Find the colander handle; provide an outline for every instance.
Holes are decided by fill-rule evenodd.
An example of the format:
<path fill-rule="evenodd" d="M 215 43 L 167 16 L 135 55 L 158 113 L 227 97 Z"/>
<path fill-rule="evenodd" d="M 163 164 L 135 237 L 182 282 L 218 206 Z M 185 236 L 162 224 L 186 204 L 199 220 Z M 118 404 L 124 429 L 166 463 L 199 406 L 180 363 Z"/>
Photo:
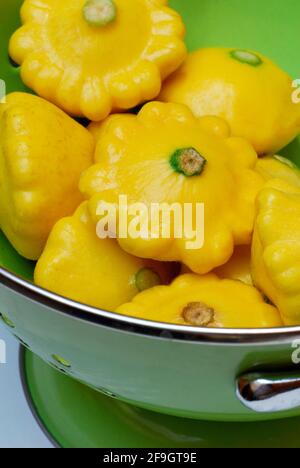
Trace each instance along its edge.
<path fill-rule="evenodd" d="M 236 395 L 243 405 L 255 412 L 260 413 L 272 413 L 292 410 L 300 407 L 300 373 L 277 373 L 249 373 L 238 378 L 236 384 Z"/>

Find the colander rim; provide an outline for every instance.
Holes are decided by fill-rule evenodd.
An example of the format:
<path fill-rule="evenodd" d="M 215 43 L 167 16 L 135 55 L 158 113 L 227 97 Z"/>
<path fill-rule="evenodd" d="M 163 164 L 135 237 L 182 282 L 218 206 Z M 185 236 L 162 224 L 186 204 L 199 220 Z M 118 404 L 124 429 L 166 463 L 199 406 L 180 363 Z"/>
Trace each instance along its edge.
<path fill-rule="evenodd" d="M 178 325 L 135 318 L 100 309 L 95 307 L 80 303 L 44 289 L 0 266 L 0 284 L 12 291 L 34 302 L 53 309 L 57 312 L 97 325 L 118 329 L 126 332 L 158 337 L 162 339 L 204 342 L 219 344 L 251 344 L 292 342 L 295 338 L 300 338 L 300 326 L 272 328 L 250 329 L 224 329 L 193 327 L 185 325 Z"/>

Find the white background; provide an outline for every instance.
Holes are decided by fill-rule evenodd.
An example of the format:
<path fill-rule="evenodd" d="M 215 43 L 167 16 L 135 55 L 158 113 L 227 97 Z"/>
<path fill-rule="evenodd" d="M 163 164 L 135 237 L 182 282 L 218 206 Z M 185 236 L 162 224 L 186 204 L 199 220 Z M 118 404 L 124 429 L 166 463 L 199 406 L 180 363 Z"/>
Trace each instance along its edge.
<path fill-rule="evenodd" d="M 2 324 L 0 324 L 0 339 L 4 340 L 6 344 L 6 354 L 7 364 L 0 364 L 0 448 L 51 448 L 52 444 L 40 428 L 32 414 L 27 402 L 22 386 L 19 369 L 19 346 L 16 340 L 10 335 Z"/>

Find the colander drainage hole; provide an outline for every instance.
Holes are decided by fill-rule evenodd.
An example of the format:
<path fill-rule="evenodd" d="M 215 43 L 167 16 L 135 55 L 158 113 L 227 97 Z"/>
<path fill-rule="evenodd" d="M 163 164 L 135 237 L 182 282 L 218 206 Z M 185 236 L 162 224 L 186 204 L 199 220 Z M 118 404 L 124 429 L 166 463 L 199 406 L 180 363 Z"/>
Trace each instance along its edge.
<path fill-rule="evenodd" d="M 53 360 L 60 365 L 61 365 L 65 368 L 69 369 L 71 368 L 71 364 L 70 362 L 59 355 L 57 354 L 53 354 L 52 357 Z"/>
<path fill-rule="evenodd" d="M 10 318 L 4 314 L 0 313 L 0 317 L 1 319 L 4 323 L 6 325 L 10 328 L 15 328 L 15 327 L 14 323 L 10 320 Z"/>

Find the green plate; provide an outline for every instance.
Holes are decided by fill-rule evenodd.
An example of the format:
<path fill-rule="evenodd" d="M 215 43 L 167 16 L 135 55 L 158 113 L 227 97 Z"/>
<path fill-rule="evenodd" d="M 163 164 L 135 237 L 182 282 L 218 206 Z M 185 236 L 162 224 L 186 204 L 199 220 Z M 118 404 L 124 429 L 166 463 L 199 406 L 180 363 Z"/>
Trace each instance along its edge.
<path fill-rule="evenodd" d="M 60 446 L 66 448 L 224 448 L 300 448 L 300 438 L 299 434 L 300 418 L 296 418 L 272 422 L 246 423 L 218 423 L 189 420 L 163 415 L 132 407 L 94 391 L 52 368 L 30 352 L 25 351 L 25 376 L 29 397 L 37 415 L 51 437 Z"/>

